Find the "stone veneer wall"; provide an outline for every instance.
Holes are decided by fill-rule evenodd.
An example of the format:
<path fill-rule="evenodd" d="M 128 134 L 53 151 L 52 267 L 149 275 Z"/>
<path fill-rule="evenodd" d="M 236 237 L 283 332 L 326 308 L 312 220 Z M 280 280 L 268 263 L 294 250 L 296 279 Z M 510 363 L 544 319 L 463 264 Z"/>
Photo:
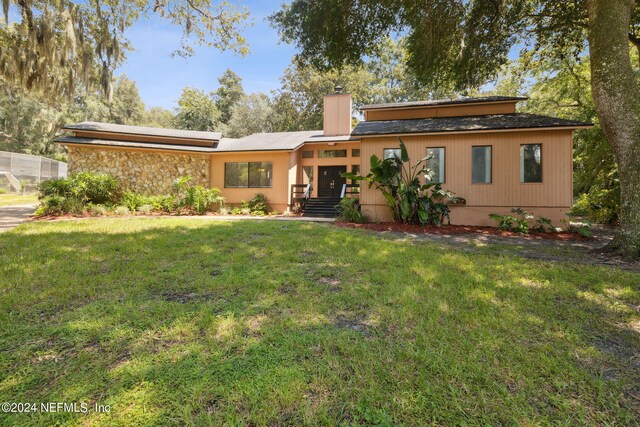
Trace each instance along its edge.
<path fill-rule="evenodd" d="M 118 178 L 124 187 L 140 193 L 151 195 L 168 194 L 172 189 L 172 185 L 175 179 L 187 175 L 192 177 L 196 183 L 209 188 L 210 156 L 201 154 L 177 154 L 162 152 L 112 150 L 101 148 L 91 148 L 68 146 L 69 174 L 85 171 L 90 171 L 107 173 Z"/>

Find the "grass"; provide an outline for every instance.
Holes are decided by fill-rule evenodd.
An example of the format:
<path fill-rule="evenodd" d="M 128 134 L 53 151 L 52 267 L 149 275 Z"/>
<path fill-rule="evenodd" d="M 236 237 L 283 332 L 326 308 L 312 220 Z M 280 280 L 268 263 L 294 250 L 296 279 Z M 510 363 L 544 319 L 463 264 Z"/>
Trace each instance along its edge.
<path fill-rule="evenodd" d="M 364 231 L 297 222 L 213 222 L 195 219 L 101 219 L 25 224 L 0 236 L 0 402 L 84 402 L 110 405 L 111 413 L 0 414 L 1 425 L 411 425 L 428 424 L 451 425 L 568 425 L 637 424 L 640 387 L 639 335 L 640 275 L 614 269 L 530 261 L 511 256 L 455 251 L 430 243 L 390 241 Z"/>
<path fill-rule="evenodd" d="M 18 205 L 22 204 L 37 203 L 38 199 L 36 194 L 30 195 L 8 194 L 0 194 L 0 207 L 5 206 Z"/>

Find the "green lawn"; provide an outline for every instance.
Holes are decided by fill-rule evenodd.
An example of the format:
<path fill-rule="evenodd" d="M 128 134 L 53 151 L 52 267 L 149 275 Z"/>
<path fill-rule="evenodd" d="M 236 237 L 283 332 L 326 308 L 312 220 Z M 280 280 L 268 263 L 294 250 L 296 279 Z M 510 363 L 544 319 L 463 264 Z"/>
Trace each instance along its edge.
<path fill-rule="evenodd" d="M 17 205 L 24 204 L 32 203 L 36 204 L 38 200 L 36 195 L 29 195 L 7 194 L 0 194 L 0 207 L 5 206 Z"/>
<path fill-rule="evenodd" d="M 640 386 L 640 275 L 609 268 L 528 261 L 521 258 L 450 250 L 434 244 L 391 241 L 367 232 L 299 222 L 217 222 L 182 219 L 101 219 L 25 224 L 0 236 L 0 402 L 88 402 L 111 406 L 111 413 L 0 414 L 0 425 L 385 425 L 462 425 L 607 424 L 630 425 L 638 423 Z"/>

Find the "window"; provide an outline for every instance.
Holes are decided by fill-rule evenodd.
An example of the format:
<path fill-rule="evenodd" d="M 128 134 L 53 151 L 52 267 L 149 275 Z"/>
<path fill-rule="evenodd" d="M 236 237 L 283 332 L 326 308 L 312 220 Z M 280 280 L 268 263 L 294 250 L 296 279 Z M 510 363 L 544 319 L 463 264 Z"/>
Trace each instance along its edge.
<path fill-rule="evenodd" d="M 338 158 L 347 157 L 347 150 L 319 150 L 318 158 Z"/>
<path fill-rule="evenodd" d="M 472 183 L 492 183 L 492 146 L 472 146 Z"/>
<path fill-rule="evenodd" d="M 434 148 L 427 148 L 426 153 L 427 157 L 431 157 L 427 160 L 426 165 L 431 171 L 430 182 L 435 183 L 445 183 L 445 147 L 436 147 Z"/>
<path fill-rule="evenodd" d="M 541 144 L 527 144 L 520 146 L 520 183 L 538 183 L 542 182 Z"/>
<path fill-rule="evenodd" d="M 225 188 L 267 188 L 272 186 L 272 162 L 240 162 L 238 163 L 225 163 Z"/>
<path fill-rule="evenodd" d="M 351 173 L 354 175 L 360 175 L 360 165 L 352 165 L 351 168 Z M 352 184 L 356 184 L 359 182 L 351 179 L 350 182 Z"/>
<path fill-rule="evenodd" d="M 393 149 L 384 149 L 383 154 L 383 158 L 385 159 L 394 158 L 401 159 L 401 149 L 399 148 L 395 148 Z"/>
<path fill-rule="evenodd" d="M 312 184 L 313 182 L 313 173 L 314 167 L 312 166 L 303 166 L 302 170 L 303 172 L 303 181 L 302 183 L 306 185 L 308 184 Z"/>
<path fill-rule="evenodd" d="M 314 156 L 314 151 L 310 150 L 312 151 L 303 151 L 302 154 L 302 158 L 313 158 Z"/>
<path fill-rule="evenodd" d="M 360 157 L 360 149 L 352 149 L 352 157 Z"/>

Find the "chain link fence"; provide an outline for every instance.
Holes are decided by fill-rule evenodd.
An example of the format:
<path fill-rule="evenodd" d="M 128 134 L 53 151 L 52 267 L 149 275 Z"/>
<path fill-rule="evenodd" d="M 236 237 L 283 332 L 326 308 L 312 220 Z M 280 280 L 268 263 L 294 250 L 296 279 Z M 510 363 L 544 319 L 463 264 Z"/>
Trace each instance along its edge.
<path fill-rule="evenodd" d="M 38 156 L 0 151 L 0 189 L 8 192 L 16 190 L 12 185 L 10 178 L 6 176 L 6 172 L 12 175 L 20 182 L 23 192 L 34 192 L 41 181 L 67 177 L 67 163 L 62 162 Z"/>

